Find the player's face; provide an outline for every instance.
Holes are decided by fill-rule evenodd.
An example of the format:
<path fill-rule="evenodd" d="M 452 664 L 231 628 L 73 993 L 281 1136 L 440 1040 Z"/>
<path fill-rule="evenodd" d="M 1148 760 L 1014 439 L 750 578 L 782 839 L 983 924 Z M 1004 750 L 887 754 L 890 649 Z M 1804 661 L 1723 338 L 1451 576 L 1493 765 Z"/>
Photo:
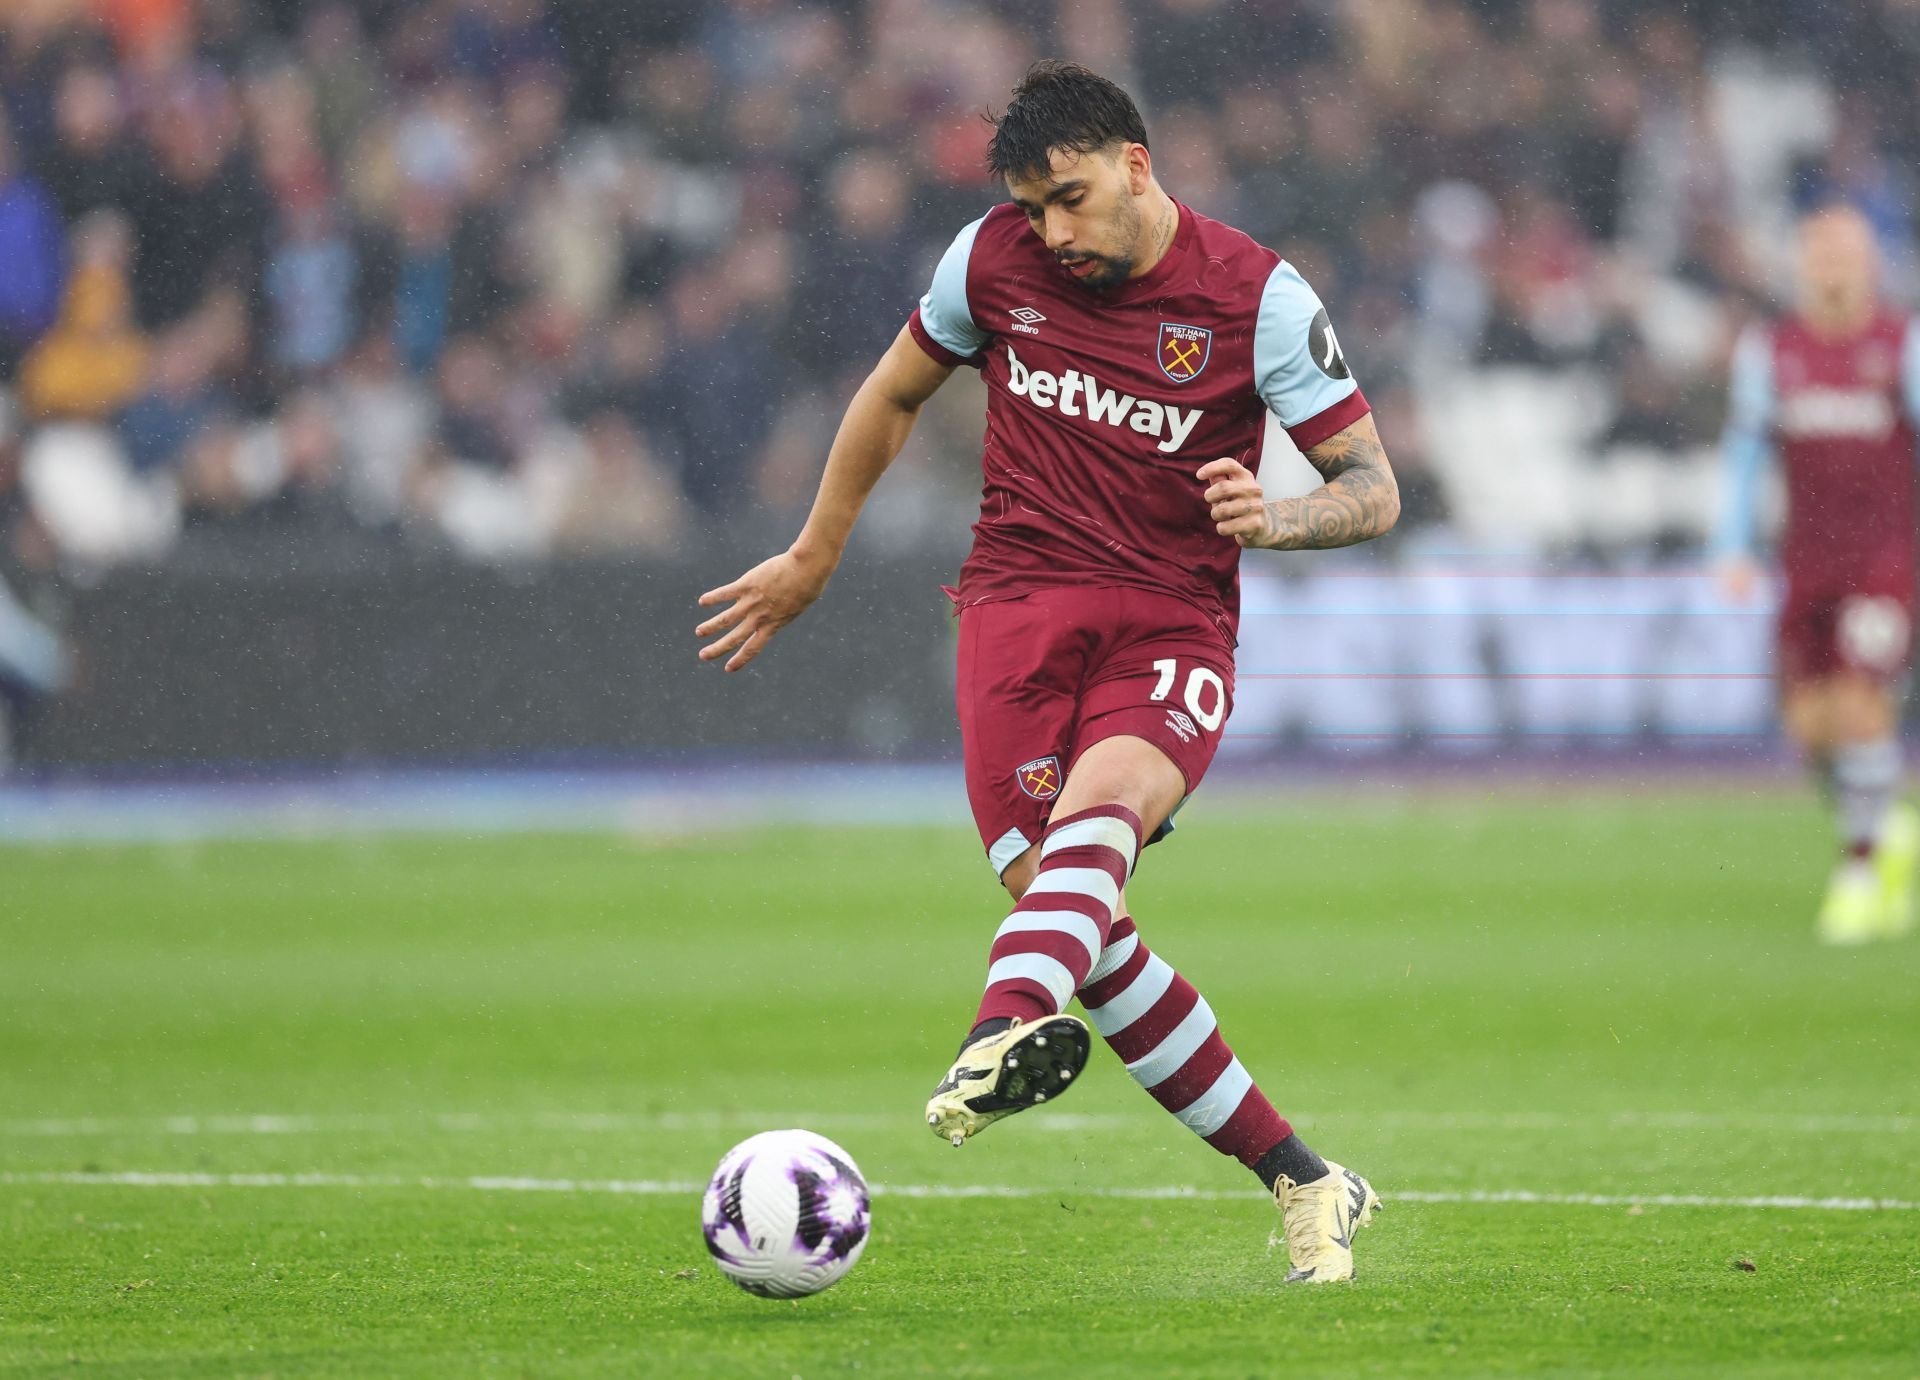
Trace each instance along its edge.
<path fill-rule="evenodd" d="M 1861 307 L 1873 298 L 1879 261 L 1872 230 L 1865 218 L 1850 210 L 1836 210 L 1819 213 L 1802 224 L 1800 247 L 1800 268 L 1803 291 L 1814 309 L 1843 310 Z"/>
<path fill-rule="evenodd" d="M 1131 151 L 1140 147 L 1128 144 L 1113 152 L 1080 153 L 1055 149 L 1046 178 L 1006 179 L 1011 197 L 1027 215 L 1029 225 L 1063 266 L 1086 290 L 1099 291 L 1116 286 L 1133 275 L 1143 248 L 1143 217 L 1137 200 L 1146 183 Z"/>

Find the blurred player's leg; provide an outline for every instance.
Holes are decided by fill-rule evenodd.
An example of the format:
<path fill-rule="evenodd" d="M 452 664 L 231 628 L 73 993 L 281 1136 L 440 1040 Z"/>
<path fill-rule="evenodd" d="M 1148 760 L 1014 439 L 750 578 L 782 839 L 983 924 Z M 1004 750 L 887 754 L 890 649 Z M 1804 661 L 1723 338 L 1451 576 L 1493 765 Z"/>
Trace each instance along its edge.
<path fill-rule="evenodd" d="M 1854 675 L 1838 675 L 1796 685 L 1788 693 L 1783 712 L 1790 733 L 1815 763 L 1824 765 L 1842 849 L 1819 914 L 1818 931 L 1825 943 L 1856 944 L 1904 932 L 1911 925 L 1916 864 L 1920 864 L 1920 821 L 1898 799 L 1903 773 L 1902 755 L 1895 732 L 1896 714 L 1891 694 L 1877 681 Z"/>
<path fill-rule="evenodd" d="M 1882 843 L 1884 829 L 1896 799 L 1901 772 L 1901 756 L 1898 743 L 1890 735 L 1838 743 L 1832 757 L 1832 772 L 1841 842 L 1848 857 L 1871 862 Z"/>
<path fill-rule="evenodd" d="M 1817 932 L 1822 941 L 1831 944 L 1858 944 L 1874 938 L 1880 928 L 1881 891 L 1870 854 L 1860 858 L 1845 848 L 1831 873 L 1817 918 Z M 1783 719 L 1789 735 L 1813 766 L 1817 780 L 1824 778 L 1844 840 L 1848 812 L 1843 802 L 1846 794 L 1839 777 L 1830 677 L 1790 684 L 1783 701 Z"/>
<path fill-rule="evenodd" d="M 1817 934 L 1828 944 L 1858 944 L 1903 933 L 1912 925 L 1915 874 L 1920 865 L 1920 820 L 1899 799 L 1904 767 L 1898 736 L 1898 704 L 1893 688 L 1906 680 L 1912 623 L 1910 578 L 1902 564 L 1891 574 L 1839 592 L 1788 579 L 1778 627 L 1781 671 L 1786 686 L 1781 710 L 1786 731 L 1826 780 L 1842 848 L 1818 917 Z"/>
<path fill-rule="evenodd" d="M 1850 865 L 1866 864 L 1871 869 L 1878 898 L 1873 937 L 1893 937 L 1911 928 L 1916 862 L 1920 862 L 1920 824 L 1911 808 L 1898 800 L 1905 768 L 1897 734 L 1898 712 L 1894 697 L 1880 680 L 1851 676 L 1835 680 L 1831 690 L 1831 721 L 1834 731 L 1833 774 L 1843 850 Z"/>

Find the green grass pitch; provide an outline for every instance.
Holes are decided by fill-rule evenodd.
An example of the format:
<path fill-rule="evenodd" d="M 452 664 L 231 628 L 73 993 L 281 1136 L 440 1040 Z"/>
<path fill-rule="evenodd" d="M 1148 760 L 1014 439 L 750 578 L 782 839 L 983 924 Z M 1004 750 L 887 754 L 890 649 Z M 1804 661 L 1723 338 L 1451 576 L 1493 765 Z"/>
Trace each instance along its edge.
<path fill-rule="evenodd" d="M 1253 1074 L 1317 1147 L 1370 1175 L 1389 1207 L 1359 1242 L 1362 1277 L 1351 1288 L 1290 1289 L 1252 1180 L 1158 1111 L 1103 1047 L 1073 1095 L 953 1150 L 925 1132 L 919 1110 L 967 1018 L 1002 904 L 971 838 L 958 830 L 812 829 L 669 840 L 571 836 L 0 850 L 0 1374 L 11 1376 L 743 1376 L 1920 1375 L 1920 1211 L 1753 1205 L 1759 1197 L 1920 1199 L 1920 940 L 1848 953 L 1815 947 L 1809 924 L 1830 848 L 1814 804 L 1793 794 L 1474 794 L 1348 799 L 1321 793 L 1266 812 L 1202 796 L 1172 843 L 1147 852 L 1131 898 L 1147 939 L 1202 987 Z M 877 1196 L 867 1256 L 843 1284 L 817 1299 L 774 1303 L 739 1293 L 705 1259 L 693 1182 L 744 1135 L 791 1123 L 841 1140 L 881 1188 L 1037 1187 L 1030 1197 Z M 1477 1193 L 1532 1192 L 1563 1201 L 1473 1202 Z M 1701 1206 L 1619 1201 L 1701 1194 Z"/>

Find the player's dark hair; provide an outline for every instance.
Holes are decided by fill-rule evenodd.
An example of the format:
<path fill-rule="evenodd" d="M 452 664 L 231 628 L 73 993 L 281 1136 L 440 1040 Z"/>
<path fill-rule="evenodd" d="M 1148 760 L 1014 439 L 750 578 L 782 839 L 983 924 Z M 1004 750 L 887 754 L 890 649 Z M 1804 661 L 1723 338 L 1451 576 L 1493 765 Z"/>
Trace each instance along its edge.
<path fill-rule="evenodd" d="M 995 130 L 987 155 L 988 170 L 997 177 L 1032 178 L 1046 176 L 1050 169 L 1050 153 L 1057 149 L 1084 153 L 1105 149 L 1116 143 L 1148 144 L 1145 126 L 1133 99 L 1117 84 L 1078 64 L 1052 59 L 1034 62 L 1015 89 L 1010 103 L 1001 115 L 986 117 Z"/>

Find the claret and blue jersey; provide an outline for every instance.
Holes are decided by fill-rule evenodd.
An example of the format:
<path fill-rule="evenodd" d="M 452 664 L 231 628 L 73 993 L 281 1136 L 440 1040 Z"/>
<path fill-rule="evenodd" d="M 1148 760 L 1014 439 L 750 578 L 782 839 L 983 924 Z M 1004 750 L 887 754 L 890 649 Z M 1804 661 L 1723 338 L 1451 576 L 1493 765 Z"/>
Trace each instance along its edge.
<path fill-rule="evenodd" d="M 1729 421 L 1722 445 L 1729 480 L 1714 546 L 1721 557 L 1750 555 L 1755 547 L 1759 488 L 1764 472 L 1777 457 L 1785 480 L 1788 509 L 1780 556 L 1790 584 L 1839 590 L 1871 584 L 1895 593 L 1911 585 L 1914 564 L 1916 427 L 1920 422 L 1920 323 L 1889 313 L 1877 313 L 1859 332 L 1839 337 L 1821 335 L 1794 316 L 1747 330 L 1736 347 L 1731 373 Z"/>
<path fill-rule="evenodd" d="M 1178 228 L 1167 252 L 1147 273 L 1101 293 L 1088 292 L 1061 268 L 1017 208 L 1007 203 L 960 231 L 908 325 L 915 339 L 937 361 L 980 368 L 988 388 L 981 513 L 959 587 L 963 605 L 1065 583 L 1132 585 L 1175 594 L 1232 626 L 1237 622 L 1238 545 L 1217 533 L 1194 472 L 1214 457 L 1233 457 L 1257 472 L 1267 410 L 1274 412 L 1303 451 L 1366 416 L 1368 409 L 1318 297 L 1291 265 L 1241 232 L 1180 206 Z"/>

